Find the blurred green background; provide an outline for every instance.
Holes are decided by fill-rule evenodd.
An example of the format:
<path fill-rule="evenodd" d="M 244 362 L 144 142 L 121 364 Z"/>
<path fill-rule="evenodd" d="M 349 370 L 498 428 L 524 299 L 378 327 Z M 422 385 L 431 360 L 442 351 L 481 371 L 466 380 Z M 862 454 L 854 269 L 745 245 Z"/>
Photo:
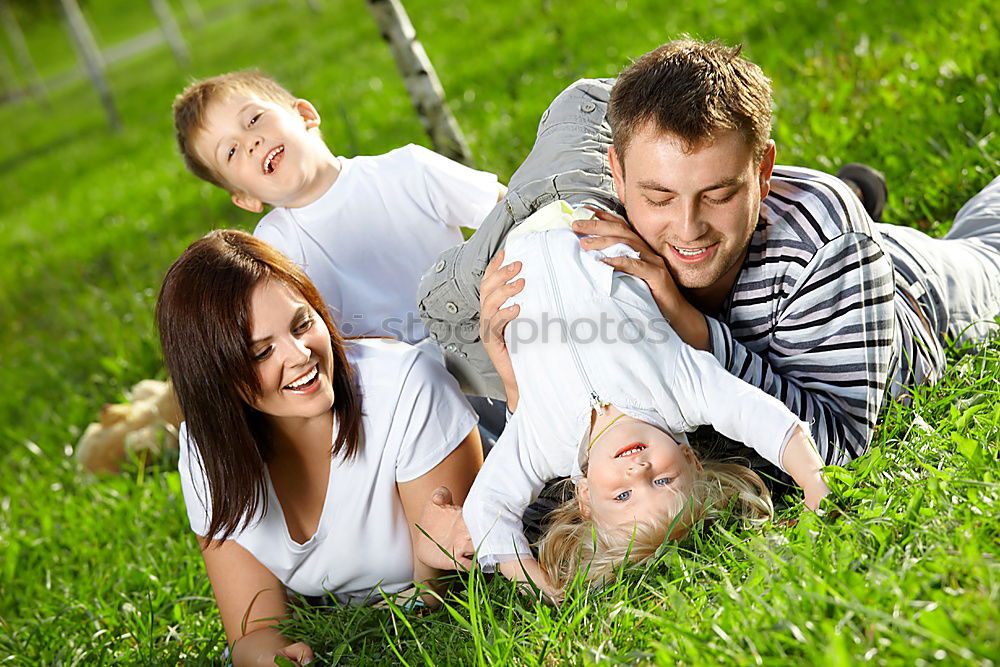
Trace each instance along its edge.
<path fill-rule="evenodd" d="M 128 56 L 122 44 L 159 27 L 149 2 L 89 0 L 80 4 L 109 63 L 107 73 L 124 127 L 111 133 L 96 93 L 80 69 L 56 1 L 39 2 L 9 2 L 47 89 L 45 97 L 18 94 L 27 82 L 8 37 L 0 40 L 6 67 L 0 110 L 0 388 L 0 655 L 16 663 L 199 662 L 218 654 L 221 632 L 169 461 L 144 472 L 133 465 L 125 476 L 95 478 L 78 473 L 70 457 L 74 442 L 102 406 L 144 377 L 164 377 L 152 315 L 158 284 L 169 262 L 191 241 L 217 226 L 252 229 L 257 217 L 231 205 L 226 194 L 187 175 L 175 148 L 170 112 L 171 99 L 192 79 L 257 66 L 318 107 L 326 140 L 338 155 L 376 154 L 409 142 L 428 144 L 387 48 L 362 0 L 317 0 L 318 13 L 304 1 L 169 0 L 193 59 L 189 65 L 178 64 L 164 43 Z M 901 0 L 744 2 L 717 0 L 670 4 L 651 0 L 511 0 L 504 2 L 406 0 L 405 4 L 474 153 L 475 165 L 507 180 L 531 146 L 539 115 L 553 97 L 577 77 L 612 76 L 634 57 L 680 34 L 745 43 L 745 54 L 773 78 L 778 161 L 833 171 L 843 162 L 864 161 L 883 170 L 891 187 L 886 220 L 935 232 L 946 229 L 956 208 L 998 173 L 997 102 L 1000 78 L 1000 31 L 994 2 L 975 0 L 949 4 Z M 977 611 L 945 634 L 957 641 L 971 632 L 996 651 L 996 612 L 977 625 Z M 971 598 L 984 606 L 996 601 L 995 561 L 987 560 L 982 590 Z M 874 605 L 893 615 L 892 594 Z M 844 655 L 862 657 L 867 649 L 849 644 Z M 585 653 L 569 651 L 561 659 L 586 662 Z M 192 5 L 204 12 L 204 24 L 192 23 Z M 924 655 L 921 644 L 899 660 Z M 993 360 L 980 364 L 995 375 Z"/>

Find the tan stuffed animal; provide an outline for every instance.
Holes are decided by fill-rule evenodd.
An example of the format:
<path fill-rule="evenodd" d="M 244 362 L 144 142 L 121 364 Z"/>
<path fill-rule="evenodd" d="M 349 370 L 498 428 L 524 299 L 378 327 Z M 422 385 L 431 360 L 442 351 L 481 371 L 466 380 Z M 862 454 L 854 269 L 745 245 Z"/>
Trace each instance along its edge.
<path fill-rule="evenodd" d="M 84 469 L 93 472 L 118 472 L 120 463 L 126 459 L 126 451 L 137 454 L 144 451 L 153 456 L 159 455 L 163 447 L 177 449 L 177 429 L 183 418 L 171 383 L 154 380 L 141 380 L 127 393 L 128 403 L 104 405 L 98 421 L 89 425 L 76 446 L 76 457 Z"/>

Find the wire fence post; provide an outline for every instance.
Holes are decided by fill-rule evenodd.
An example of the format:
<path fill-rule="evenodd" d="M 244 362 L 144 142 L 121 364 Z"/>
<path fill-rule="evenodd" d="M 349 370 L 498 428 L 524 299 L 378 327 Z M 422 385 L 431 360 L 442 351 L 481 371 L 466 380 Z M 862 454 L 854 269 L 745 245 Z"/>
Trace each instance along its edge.
<path fill-rule="evenodd" d="M 158 19 L 165 38 L 178 63 L 186 67 L 190 62 L 189 51 L 177 22 L 169 6 L 165 0 L 149 0 Z"/>
<path fill-rule="evenodd" d="M 315 13 L 319 13 L 322 7 L 322 0 L 304 0 L 305 4 L 311 11 Z M 299 3 L 300 0 L 289 0 L 290 4 L 294 5 Z"/>
<path fill-rule="evenodd" d="M 121 123 L 106 76 L 105 67 L 102 55 L 81 11 L 75 0 L 59 0 L 73 41 L 105 109 L 110 127 L 116 131 L 121 127 Z"/>
<path fill-rule="evenodd" d="M 27 88 L 47 105 L 48 103 L 47 91 L 31 56 L 22 32 L 14 14 L 6 0 L 0 0 L 0 19 L 13 49 L 15 57 L 27 82 Z"/>
<path fill-rule="evenodd" d="M 196 0 L 181 0 L 181 4 L 189 26 L 193 28 L 199 28 L 205 24 L 205 16 L 203 10 Z"/>
<path fill-rule="evenodd" d="M 21 87 L 14 70 L 13 66 L 3 50 L 0 48 L 0 87 L 0 100 L 7 99 L 13 99 L 23 94 Z"/>
<path fill-rule="evenodd" d="M 445 156 L 468 165 L 471 161 L 471 154 L 467 143 L 444 98 L 443 88 L 423 47 L 416 37 L 416 31 L 399 0 L 366 0 L 384 38 L 389 45 L 410 97 L 425 130 L 430 137 L 435 150 Z"/>

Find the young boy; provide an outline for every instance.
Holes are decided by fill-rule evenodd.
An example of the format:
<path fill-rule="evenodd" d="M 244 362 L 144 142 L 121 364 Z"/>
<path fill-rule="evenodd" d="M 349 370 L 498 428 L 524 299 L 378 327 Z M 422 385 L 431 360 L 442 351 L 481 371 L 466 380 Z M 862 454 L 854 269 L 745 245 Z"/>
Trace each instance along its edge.
<path fill-rule="evenodd" d="M 271 206 L 253 232 L 301 265 L 319 289 L 342 333 L 349 336 L 392 336 L 414 344 L 429 335 L 417 313 L 415 294 L 421 275 L 433 265 L 439 253 L 463 241 L 459 226 L 476 228 L 506 191 L 495 175 L 470 169 L 420 146 L 409 145 L 383 155 L 348 158 L 334 156 L 320 136 L 320 114 L 310 102 L 295 97 L 275 81 L 253 70 L 220 75 L 191 84 L 175 99 L 173 107 L 177 141 L 188 169 L 195 175 L 228 191 L 234 204 L 256 214 Z"/>

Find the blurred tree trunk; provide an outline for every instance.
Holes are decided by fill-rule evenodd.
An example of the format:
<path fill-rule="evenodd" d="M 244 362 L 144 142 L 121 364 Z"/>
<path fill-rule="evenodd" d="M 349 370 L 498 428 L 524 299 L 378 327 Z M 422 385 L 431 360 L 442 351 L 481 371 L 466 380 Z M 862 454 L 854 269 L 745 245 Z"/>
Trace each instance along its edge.
<path fill-rule="evenodd" d="M 188 49 L 177 22 L 166 0 L 149 0 L 158 19 L 165 38 L 178 63 L 185 67 L 191 62 Z"/>
<path fill-rule="evenodd" d="M 416 32 L 399 0 L 366 0 L 384 38 L 388 42 L 409 95 L 424 128 L 430 137 L 435 150 L 443 155 L 465 164 L 471 164 L 471 154 L 467 143 L 444 98 L 444 91 L 433 67 L 422 45 L 416 38 Z"/>
<path fill-rule="evenodd" d="M 78 5 L 76 0 L 60 0 L 69 30 L 79 55 L 103 104 L 110 127 L 114 130 L 118 130 L 121 125 L 120 120 L 106 76 L 104 59 Z"/>
<path fill-rule="evenodd" d="M 13 12 L 6 0 L 0 0 L 0 17 L 17 61 L 27 82 L 27 86 L 29 90 L 47 104 L 47 93 L 43 82 L 32 59 L 22 32 Z"/>

